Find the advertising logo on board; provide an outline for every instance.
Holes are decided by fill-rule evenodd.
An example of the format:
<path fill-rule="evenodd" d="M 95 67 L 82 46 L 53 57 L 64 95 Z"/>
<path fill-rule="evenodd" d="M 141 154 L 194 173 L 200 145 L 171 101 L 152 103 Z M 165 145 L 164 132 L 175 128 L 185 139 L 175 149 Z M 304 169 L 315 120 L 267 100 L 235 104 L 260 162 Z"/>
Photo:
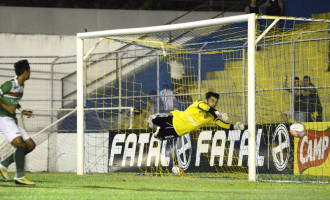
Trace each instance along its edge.
<path fill-rule="evenodd" d="M 297 157 L 299 172 L 301 173 L 307 169 L 314 167 L 319 166 L 325 163 L 328 158 L 330 149 L 329 146 L 330 129 L 329 129 L 325 131 L 323 131 L 307 130 L 307 134 L 300 138 L 297 147 Z"/>
<path fill-rule="evenodd" d="M 273 161 L 275 166 L 278 171 L 283 171 L 286 167 L 289 161 L 290 157 L 290 139 L 289 132 L 285 125 L 283 124 L 279 124 L 281 125 L 278 125 L 273 135 L 272 144 L 272 151 Z"/>
<path fill-rule="evenodd" d="M 139 171 L 153 168 L 155 167 L 166 168 L 176 164 L 186 171 L 213 172 L 232 170 L 247 170 L 249 154 L 248 147 L 248 142 L 249 134 L 248 130 L 201 130 L 192 134 L 187 134 L 176 139 L 160 141 L 154 138 L 150 130 L 137 129 L 110 131 L 109 140 L 109 171 Z M 256 138 L 256 165 L 261 173 L 273 172 L 292 173 L 292 166 L 290 150 L 290 144 L 289 134 L 285 125 L 271 124 L 265 126 L 257 125 Z"/>

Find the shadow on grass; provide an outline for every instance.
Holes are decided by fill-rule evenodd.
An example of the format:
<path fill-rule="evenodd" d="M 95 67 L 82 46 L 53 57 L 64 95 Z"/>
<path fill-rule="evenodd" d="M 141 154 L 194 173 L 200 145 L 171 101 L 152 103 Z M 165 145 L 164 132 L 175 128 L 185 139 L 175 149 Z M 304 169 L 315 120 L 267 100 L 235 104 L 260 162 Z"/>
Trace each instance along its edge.
<path fill-rule="evenodd" d="M 121 190 L 136 191 L 143 192 L 141 191 L 150 192 L 183 192 L 190 193 L 194 192 L 198 193 L 202 192 L 211 193 L 217 193 L 213 191 L 208 191 L 184 190 L 174 190 L 160 189 L 142 188 L 130 188 L 114 187 L 96 186 L 82 186 L 82 188 L 97 189 L 102 189 L 117 190 Z"/>

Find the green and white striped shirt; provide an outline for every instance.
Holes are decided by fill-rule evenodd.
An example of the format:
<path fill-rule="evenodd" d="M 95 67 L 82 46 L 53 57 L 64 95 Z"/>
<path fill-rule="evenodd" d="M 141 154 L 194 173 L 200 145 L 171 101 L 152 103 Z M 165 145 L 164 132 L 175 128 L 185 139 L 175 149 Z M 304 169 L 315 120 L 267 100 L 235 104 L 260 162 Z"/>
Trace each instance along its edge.
<path fill-rule="evenodd" d="M 5 103 L 13 106 L 16 108 L 23 95 L 24 88 L 24 84 L 23 86 L 19 86 L 18 81 L 16 76 L 15 78 L 8 81 L 7 81 L 0 86 L 0 99 Z M 0 106 L 0 117 L 2 117 L 6 116 L 14 118 L 17 124 L 17 120 L 15 112 L 14 114 L 9 113 L 7 110 Z"/>

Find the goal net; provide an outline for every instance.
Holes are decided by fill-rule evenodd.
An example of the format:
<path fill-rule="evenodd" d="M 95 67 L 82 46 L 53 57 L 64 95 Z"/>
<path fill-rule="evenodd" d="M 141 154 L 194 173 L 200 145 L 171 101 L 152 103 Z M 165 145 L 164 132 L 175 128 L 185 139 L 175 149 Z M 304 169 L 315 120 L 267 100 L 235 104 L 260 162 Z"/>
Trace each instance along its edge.
<path fill-rule="evenodd" d="M 251 14 L 226 18 L 163 26 L 84 33 L 77 34 L 77 133 L 78 159 L 77 174 L 130 172 L 148 174 L 171 174 L 173 165 L 178 165 L 185 170 L 186 175 L 209 177 L 224 177 L 228 176 L 247 177 L 254 182 L 258 178 L 264 180 L 289 180 L 293 179 L 308 180 L 312 177 L 318 180 L 329 176 L 329 142 L 327 105 L 329 97 L 329 72 L 327 72 L 329 47 L 328 21 L 287 18 L 257 17 Z M 223 130 L 218 127 L 209 125 L 174 140 L 160 141 L 151 136 L 155 130 L 148 128 L 147 120 L 149 115 L 157 113 L 165 113 L 174 110 L 185 110 L 192 102 L 204 99 L 207 91 L 219 93 L 220 97 L 216 109 L 229 114 L 229 123 L 242 122 L 246 125 L 246 131 Z M 301 138 L 293 138 L 288 130 L 291 123 L 296 122 L 297 102 L 307 105 L 306 116 L 322 116 L 322 122 L 306 120 L 307 134 Z M 319 101 L 314 102 L 308 97 L 295 98 L 294 94 L 309 89 L 317 92 Z M 299 85 L 294 85 L 295 76 L 300 77 Z M 302 82 L 309 77 L 309 86 Z M 301 164 L 306 168 L 299 172 Z M 320 106 L 324 109 L 319 114 Z"/>
<path fill-rule="evenodd" d="M 330 171 L 329 167 L 330 161 L 328 156 L 329 148 L 329 79 L 330 75 L 329 66 L 329 51 L 330 47 L 329 34 L 330 27 L 329 20 L 301 19 L 293 18 L 276 18 L 261 16 L 257 21 L 257 32 L 256 37 L 262 38 L 257 40 L 256 67 L 256 122 L 263 132 L 262 143 L 266 144 L 267 148 L 268 159 L 264 160 L 263 167 L 258 168 L 259 178 L 263 180 L 306 181 L 319 181 L 329 182 Z M 305 125 L 307 133 L 301 138 L 294 137 L 289 133 L 291 123 L 300 122 Z"/>

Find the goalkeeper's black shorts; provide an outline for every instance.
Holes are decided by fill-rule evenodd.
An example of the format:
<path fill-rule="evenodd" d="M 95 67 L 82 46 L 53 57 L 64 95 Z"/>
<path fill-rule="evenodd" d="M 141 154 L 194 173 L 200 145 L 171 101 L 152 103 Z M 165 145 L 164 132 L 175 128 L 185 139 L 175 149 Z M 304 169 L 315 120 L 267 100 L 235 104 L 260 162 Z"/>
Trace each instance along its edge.
<path fill-rule="evenodd" d="M 166 140 L 175 138 L 179 137 L 175 130 L 173 126 L 173 115 L 169 113 L 160 113 L 162 114 L 157 114 L 155 118 L 152 121 L 153 124 L 160 127 L 160 129 L 155 133 L 155 137 L 160 140 Z"/>

